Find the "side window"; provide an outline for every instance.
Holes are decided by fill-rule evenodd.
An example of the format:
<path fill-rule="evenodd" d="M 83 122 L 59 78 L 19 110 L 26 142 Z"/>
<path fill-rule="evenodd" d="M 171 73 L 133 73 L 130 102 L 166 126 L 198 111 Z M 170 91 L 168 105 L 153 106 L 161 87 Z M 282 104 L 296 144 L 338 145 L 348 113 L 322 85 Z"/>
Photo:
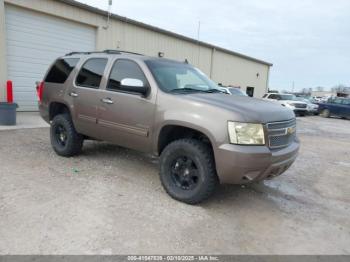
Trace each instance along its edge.
<path fill-rule="evenodd" d="M 80 59 L 76 58 L 67 58 L 65 59 L 58 59 L 51 68 L 46 77 L 44 81 L 47 82 L 53 83 L 57 83 L 61 84 L 65 82 L 76 65 Z"/>
<path fill-rule="evenodd" d="M 121 81 L 124 79 L 136 79 L 142 81 L 143 85 L 148 85 L 147 79 L 146 78 L 143 72 L 136 62 L 134 62 L 130 60 L 122 59 L 118 59 L 114 64 L 111 71 L 110 76 L 107 87 L 108 90 L 119 91 L 123 91 L 123 89 L 121 85 Z"/>
<path fill-rule="evenodd" d="M 343 99 L 343 101 L 342 101 L 344 105 L 350 105 L 350 99 Z"/>
<path fill-rule="evenodd" d="M 335 104 L 342 104 L 342 99 L 336 98 L 333 100 L 334 105 Z"/>
<path fill-rule="evenodd" d="M 278 99 L 277 95 L 276 94 L 272 94 L 268 97 L 271 99 Z"/>
<path fill-rule="evenodd" d="M 82 67 L 77 77 L 76 81 L 76 85 L 90 88 L 99 88 L 102 77 L 107 63 L 108 59 L 104 58 L 94 58 L 87 60 L 83 66 Z"/>

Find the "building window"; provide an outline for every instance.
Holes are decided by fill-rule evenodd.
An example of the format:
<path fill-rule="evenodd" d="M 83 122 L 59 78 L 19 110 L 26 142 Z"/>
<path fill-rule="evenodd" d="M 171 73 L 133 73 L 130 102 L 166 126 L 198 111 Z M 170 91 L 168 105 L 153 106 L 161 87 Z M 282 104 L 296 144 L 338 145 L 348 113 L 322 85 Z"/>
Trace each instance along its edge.
<path fill-rule="evenodd" d="M 255 96 L 254 95 L 254 87 L 250 87 L 248 86 L 246 90 L 247 95 L 251 97 Z"/>

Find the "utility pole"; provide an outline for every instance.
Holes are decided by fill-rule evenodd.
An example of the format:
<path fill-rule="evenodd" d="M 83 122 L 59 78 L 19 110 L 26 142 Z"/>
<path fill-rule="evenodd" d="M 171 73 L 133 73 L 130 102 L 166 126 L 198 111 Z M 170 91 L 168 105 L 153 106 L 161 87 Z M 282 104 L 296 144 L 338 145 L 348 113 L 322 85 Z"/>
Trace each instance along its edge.
<path fill-rule="evenodd" d="M 295 83 L 293 79 L 292 86 L 292 93 L 294 93 L 294 91 Z"/>

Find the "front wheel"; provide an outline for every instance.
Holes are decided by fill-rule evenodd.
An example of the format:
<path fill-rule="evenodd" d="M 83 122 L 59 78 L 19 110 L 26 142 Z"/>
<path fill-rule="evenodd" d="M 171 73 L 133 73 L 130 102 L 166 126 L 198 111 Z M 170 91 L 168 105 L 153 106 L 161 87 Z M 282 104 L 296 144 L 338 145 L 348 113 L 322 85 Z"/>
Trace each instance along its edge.
<path fill-rule="evenodd" d="M 201 202 L 208 198 L 214 191 L 218 182 L 213 155 L 210 147 L 201 141 L 193 139 L 180 139 L 169 144 L 162 153 L 160 159 L 160 178 L 163 186 L 167 193 L 174 199 L 190 204 L 196 204 Z"/>
<path fill-rule="evenodd" d="M 82 148 L 83 142 L 83 136 L 76 132 L 73 123 L 69 114 L 61 114 L 54 117 L 52 121 L 50 132 L 51 144 L 54 150 L 58 155 L 68 157 L 76 155 L 80 153 Z"/>

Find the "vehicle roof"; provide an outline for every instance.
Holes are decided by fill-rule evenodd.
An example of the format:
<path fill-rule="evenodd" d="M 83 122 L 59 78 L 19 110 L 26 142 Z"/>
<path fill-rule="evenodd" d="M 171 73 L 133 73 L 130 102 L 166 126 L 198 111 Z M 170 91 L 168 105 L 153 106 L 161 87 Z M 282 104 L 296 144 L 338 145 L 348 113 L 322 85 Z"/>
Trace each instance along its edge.
<path fill-rule="evenodd" d="M 137 53 L 119 50 L 105 50 L 103 51 L 80 52 L 72 52 L 65 55 L 60 58 L 71 58 L 92 57 L 100 57 L 98 56 L 104 57 L 108 56 L 119 57 L 131 58 L 144 61 L 149 60 L 155 60 L 179 63 L 181 63 L 181 61 L 174 60 L 165 58 L 155 57 L 145 55 Z M 188 63 L 186 60 L 182 62 L 184 63 Z"/>

